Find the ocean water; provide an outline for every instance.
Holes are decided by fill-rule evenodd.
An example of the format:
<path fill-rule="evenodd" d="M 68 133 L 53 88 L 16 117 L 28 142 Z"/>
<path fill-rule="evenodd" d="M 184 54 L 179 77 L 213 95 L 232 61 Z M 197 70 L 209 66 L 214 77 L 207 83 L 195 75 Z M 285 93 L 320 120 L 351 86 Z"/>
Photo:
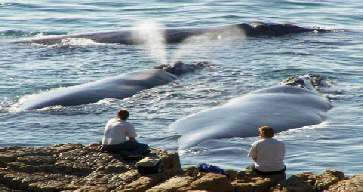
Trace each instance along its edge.
<path fill-rule="evenodd" d="M 206 0 L 194 1 L 184 0 L 122 1 L 108 0 L 104 1 L 92 0 L 71 1 L 67 0 L 40 1 L 36 0 L 22 1 L 13 0 L 9 1 L 0 0 L 0 146 L 22 145 L 27 146 L 41 146 L 60 143 L 94 143 L 101 140 L 105 122 L 114 115 L 119 108 L 128 108 L 131 113 L 130 120 L 135 126 L 140 136 L 139 140 L 152 146 L 174 151 L 178 148 L 178 135 L 168 127 L 173 122 L 187 115 L 222 104 L 231 99 L 255 90 L 275 85 L 289 76 L 316 73 L 328 78 L 333 84 L 332 91 L 326 95 L 332 100 L 333 108 L 329 111 L 326 121 L 318 125 L 304 127 L 279 133 L 277 137 L 286 143 L 287 150 L 286 163 L 290 174 L 305 171 L 320 172 L 326 169 L 337 169 L 351 175 L 362 172 L 363 139 L 363 4 L 358 0 L 339 1 L 335 0 L 274 0 L 270 1 L 256 0 L 235 1 L 229 0 Z M 188 43 L 149 48 L 141 45 L 98 44 L 85 39 L 81 39 L 50 46 L 31 44 L 16 44 L 11 42 L 27 38 L 35 38 L 50 35 L 59 35 L 118 30 L 137 26 L 141 23 L 156 23 L 160 26 L 171 27 L 209 27 L 240 23 L 248 23 L 255 21 L 286 23 L 292 23 L 300 26 L 336 29 L 334 33 L 309 33 L 271 38 L 229 38 L 213 41 L 206 41 L 195 44 Z M 22 98 L 49 90 L 80 84 L 128 72 L 151 68 L 165 59 L 170 62 L 177 59 L 187 62 L 209 61 L 215 66 L 184 76 L 172 83 L 146 90 L 126 99 L 105 99 L 93 104 L 68 107 L 52 107 L 40 110 L 22 111 L 16 110 L 16 103 Z M 249 146 L 257 137 L 207 140 L 198 146 L 179 152 L 183 166 L 194 165 L 203 162 L 240 170 L 252 162 L 247 157 Z"/>

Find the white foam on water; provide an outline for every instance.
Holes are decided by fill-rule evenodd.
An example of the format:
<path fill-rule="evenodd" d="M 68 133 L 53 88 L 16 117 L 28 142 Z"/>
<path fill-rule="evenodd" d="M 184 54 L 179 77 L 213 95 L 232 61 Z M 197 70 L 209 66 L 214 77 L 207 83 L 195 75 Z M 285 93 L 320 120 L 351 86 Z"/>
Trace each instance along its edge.
<path fill-rule="evenodd" d="M 61 42 L 54 45 L 51 45 L 51 47 L 72 47 L 85 46 L 89 46 L 102 44 L 103 43 L 98 43 L 90 39 L 84 38 L 64 38 L 66 39 L 62 39 Z"/>
<path fill-rule="evenodd" d="M 49 95 L 57 94 L 63 91 L 66 87 L 57 87 L 59 88 L 54 88 L 46 90 L 43 90 L 32 94 L 26 95 L 23 96 L 19 98 L 18 102 L 15 103 L 10 106 L 9 109 L 10 112 L 17 112 L 24 111 L 24 107 L 26 106 L 28 102 L 32 102 L 32 101 L 40 99 Z M 44 110 L 42 109 L 37 109 L 40 110 Z M 50 107 L 54 107 L 56 106 L 52 106 Z"/>

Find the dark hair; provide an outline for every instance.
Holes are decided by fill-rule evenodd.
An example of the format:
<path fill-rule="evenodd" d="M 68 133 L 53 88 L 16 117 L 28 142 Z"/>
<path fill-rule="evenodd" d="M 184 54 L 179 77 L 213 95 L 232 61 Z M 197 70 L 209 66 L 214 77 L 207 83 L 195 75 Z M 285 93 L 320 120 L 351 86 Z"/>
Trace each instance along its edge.
<path fill-rule="evenodd" d="M 120 119 L 123 120 L 127 120 L 129 116 L 129 112 L 126 110 L 123 109 L 119 110 L 118 114 L 117 114 Z"/>
<path fill-rule="evenodd" d="M 259 132 L 261 136 L 261 137 L 266 138 L 272 138 L 274 135 L 274 129 L 272 127 L 268 126 L 262 126 L 260 127 L 259 128 Z"/>

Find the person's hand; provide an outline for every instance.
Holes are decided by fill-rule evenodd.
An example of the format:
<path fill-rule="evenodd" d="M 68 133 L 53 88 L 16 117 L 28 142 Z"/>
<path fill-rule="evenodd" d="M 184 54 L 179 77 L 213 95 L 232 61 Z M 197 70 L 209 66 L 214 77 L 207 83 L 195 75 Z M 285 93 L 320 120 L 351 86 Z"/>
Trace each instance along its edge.
<path fill-rule="evenodd" d="M 133 137 L 129 137 L 129 141 L 133 142 L 137 142 L 135 138 Z"/>

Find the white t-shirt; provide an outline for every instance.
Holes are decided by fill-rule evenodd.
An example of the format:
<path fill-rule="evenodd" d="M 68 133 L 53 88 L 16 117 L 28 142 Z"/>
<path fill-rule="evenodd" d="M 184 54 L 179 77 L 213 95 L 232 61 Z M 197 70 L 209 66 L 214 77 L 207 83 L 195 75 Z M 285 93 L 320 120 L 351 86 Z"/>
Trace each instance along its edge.
<path fill-rule="evenodd" d="M 122 143 L 126 141 L 126 137 L 133 137 L 135 138 L 137 136 L 134 128 L 133 125 L 125 121 L 121 120 L 118 118 L 111 118 L 107 123 L 105 127 L 104 134 L 102 141 L 103 146 L 104 145 L 109 145 L 118 144 Z"/>
<path fill-rule="evenodd" d="M 260 171 L 270 172 L 271 171 L 278 171 L 282 170 L 285 166 L 283 160 L 284 160 L 285 152 L 285 147 L 284 143 L 280 141 L 273 138 L 263 138 L 253 143 L 249 152 L 248 156 L 255 160 L 255 168 L 259 170 Z"/>

